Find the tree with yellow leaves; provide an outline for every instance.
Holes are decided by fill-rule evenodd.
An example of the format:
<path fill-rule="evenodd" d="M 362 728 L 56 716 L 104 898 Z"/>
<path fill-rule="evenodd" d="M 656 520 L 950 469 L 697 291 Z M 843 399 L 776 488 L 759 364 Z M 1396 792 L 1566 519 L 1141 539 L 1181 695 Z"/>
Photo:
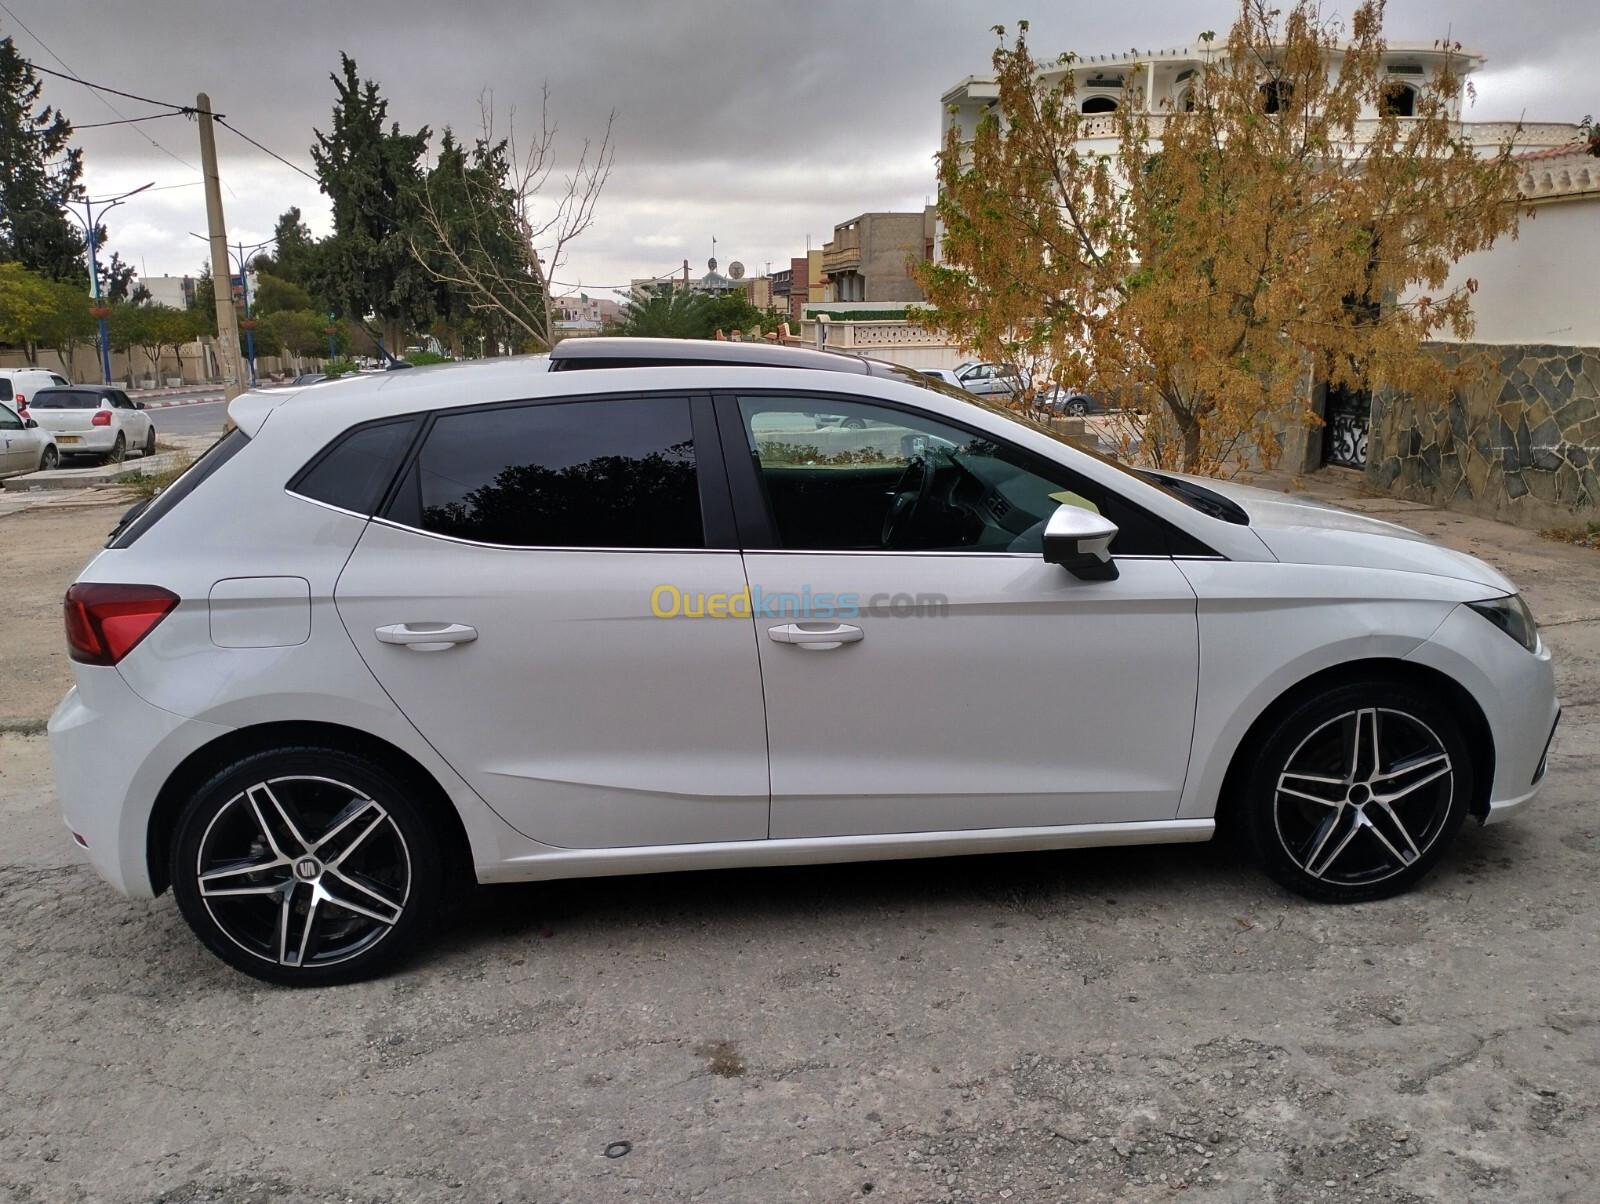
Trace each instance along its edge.
<path fill-rule="evenodd" d="M 1508 146 L 1481 158 L 1463 136 L 1456 114 L 1464 86 L 1449 46 L 1442 68 L 1416 90 L 1410 116 L 1401 117 L 1385 73 L 1382 0 L 1359 4 L 1346 31 L 1324 22 L 1306 0 L 1283 12 L 1246 0 L 1224 44 L 1203 34 L 1208 55 L 1181 107 L 1149 115 L 1138 76 L 1129 80 L 1116 114 L 1117 154 L 1083 149 L 1086 118 L 1077 107 L 1071 70 L 1052 83 L 1026 47 L 1026 28 L 994 54 L 999 103 L 972 131 L 952 130 L 939 156 L 944 260 L 918 269 L 933 310 L 926 321 L 998 361 L 1029 351 L 1057 362 L 1062 380 L 1116 395 L 1146 397 L 1142 452 L 1154 464 L 1216 474 L 1275 461 L 1287 424 L 1316 425 L 1308 382 L 1355 388 L 1383 385 L 1422 394 L 1448 387 L 1447 374 L 1422 344 L 1442 331 L 1459 340 L 1471 334 L 1470 283 L 1446 290 L 1450 265 L 1515 230 L 1515 173 Z"/>

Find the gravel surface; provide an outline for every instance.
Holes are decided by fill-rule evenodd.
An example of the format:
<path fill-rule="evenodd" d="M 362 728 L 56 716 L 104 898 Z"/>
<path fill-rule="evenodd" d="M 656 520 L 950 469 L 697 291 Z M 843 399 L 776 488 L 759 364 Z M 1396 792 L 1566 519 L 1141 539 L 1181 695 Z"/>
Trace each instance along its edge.
<path fill-rule="evenodd" d="M 1566 714 L 1546 790 L 1533 810 L 1495 829 L 1470 825 L 1440 869 L 1406 898 L 1349 908 L 1317 907 L 1283 894 L 1224 846 L 1186 846 L 620 879 L 489 889 L 406 970 L 380 982 L 313 993 L 274 990 L 230 972 L 199 949 L 168 899 L 124 901 L 88 871 L 60 827 L 42 737 L 0 733 L 0 1201 L 270 1204 L 437 1201 L 1314 1201 L 1592 1201 L 1600 1197 L 1600 827 L 1592 769 L 1600 749 L 1600 556 L 1491 523 L 1417 510 L 1392 515 L 1498 563 L 1524 584 L 1557 655 Z M 0 551 L 34 544 L 29 571 L 3 576 L 6 613 L 49 626 L 24 636 L 57 647 L 55 599 L 106 528 L 102 518 L 35 511 L 0 519 Z M 63 686 L 65 659 L 20 660 L 12 633 L 2 643 L 7 714 L 42 718 Z"/>

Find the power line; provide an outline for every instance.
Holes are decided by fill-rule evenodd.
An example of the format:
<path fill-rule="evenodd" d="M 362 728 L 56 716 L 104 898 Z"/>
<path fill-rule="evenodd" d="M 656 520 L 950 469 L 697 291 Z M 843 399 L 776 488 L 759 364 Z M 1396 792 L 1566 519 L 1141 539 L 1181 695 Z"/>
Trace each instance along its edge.
<path fill-rule="evenodd" d="M 143 116 L 96 123 L 91 123 L 73 126 L 74 132 L 83 130 L 103 128 L 132 124 L 174 116 L 188 116 L 183 110 L 174 110 L 170 112 L 151 114 Z"/>
<path fill-rule="evenodd" d="M 14 13 L 4 1 L 0 0 L 0 11 L 3 11 L 48 54 L 58 63 L 65 72 L 72 72 L 70 66 L 57 54 Z M 142 129 L 135 125 L 133 130 L 156 148 L 198 175 L 202 174 L 197 167 L 162 145 Z M 98 99 L 120 118 L 126 118 L 126 114 L 117 109 L 94 85 L 70 75 L 62 77 L 72 79 L 91 88 Z M 164 102 L 154 101 L 145 101 L 167 107 L 182 109 L 182 105 L 168 105 Z M 35 67 L 53 76 L 61 73 Z M 130 96 L 130 94 L 118 92 L 119 95 Z M 111 88 L 104 91 L 116 91 Z M 234 195 L 230 187 L 230 195 Z"/>
<path fill-rule="evenodd" d="M 224 120 L 223 116 L 219 114 L 212 114 L 218 124 L 229 130 L 264 153 L 320 186 L 321 182 L 317 176 L 278 154 Z"/>
<path fill-rule="evenodd" d="M 197 112 L 194 106 L 182 105 L 176 102 L 158 100 L 123 91 L 106 85 L 91 82 L 68 72 L 54 70 L 35 63 L 27 62 L 27 66 L 39 72 L 76 83 L 100 92 L 107 92 L 124 98 L 180 111 L 189 114 Z M 0 2 L 0 7 L 9 13 L 11 11 Z"/>

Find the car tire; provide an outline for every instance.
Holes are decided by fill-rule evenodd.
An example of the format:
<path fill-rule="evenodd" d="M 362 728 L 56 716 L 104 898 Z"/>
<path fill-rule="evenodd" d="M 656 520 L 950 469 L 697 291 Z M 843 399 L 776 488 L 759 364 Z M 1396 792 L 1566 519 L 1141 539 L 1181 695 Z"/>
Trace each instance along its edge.
<path fill-rule="evenodd" d="M 58 449 L 54 444 L 45 447 L 42 453 L 38 467 L 38 471 L 52 471 L 60 467 L 61 457 Z"/>
<path fill-rule="evenodd" d="M 1087 403 L 1079 399 L 1074 399 L 1067 402 L 1065 406 L 1065 412 L 1068 416 L 1075 417 L 1082 417 L 1086 415 L 1088 411 Z"/>
<path fill-rule="evenodd" d="M 147 434 L 143 447 L 143 456 L 147 458 L 156 455 L 156 432 L 152 424 L 149 428 Z"/>
<path fill-rule="evenodd" d="M 858 417 L 847 417 L 840 423 L 841 429 L 856 430 L 861 430 L 866 428 L 866 421 Z"/>
<path fill-rule="evenodd" d="M 1318 902 L 1351 903 L 1387 898 L 1407 890 L 1434 867 L 1454 840 L 1465 817 L 1473 789 L 1473 764 L 1457 719 L 1424 691 L 1406 684 L 1378 679 L 1344 684 L 1291 706 L 1251 751 L 1241 835 L 1267 873 L 1291 891 Z"/>
<path fill-rule="evenodd" d="M 410 952 L 437 912 L 445 878 L 438 831 L 418 801 L 422 794 L 413 780 L 362 756 L 334 747 L 305 746 L 257 752 L 222 768 L 192 795 L 179 818 L 170 850 L 170 877 L 178 907 L 202 943 L 230 966 L 263 981 L 286 986 L 327 986 L 363 980 L 391 968 Z"/>
<path fill-rule="evenodd" d="M 110 451 L 106 454 L 105 462 L 119 464 L 125 461 L 127 450 L 126 436 L 120 430 L 116 436 L 114 443 Z"/>

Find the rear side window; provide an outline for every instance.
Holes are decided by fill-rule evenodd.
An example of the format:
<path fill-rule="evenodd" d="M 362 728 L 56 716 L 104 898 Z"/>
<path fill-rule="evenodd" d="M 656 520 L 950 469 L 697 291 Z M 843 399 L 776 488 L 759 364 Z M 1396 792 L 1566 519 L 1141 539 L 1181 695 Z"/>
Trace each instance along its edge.
<path fill-rule="evenodd" d="M 0 377 L 0 401 L 4 401 L 9 402 L 13 400 L 15 395 L 11 381 L 6 378 Z"/>
<path fill-rule="evenodd" d="M 127 512 L 112 533 L 106 547 L 118 549 L 130 546 L 185 497 L 241 450 L 250 441 L 243 431 L 235 428 L 214 444 L 172 484 L 150 500 Z"/>
<path fill-rule="evenodd" d="M 437 415 L 389 515 L 396 520 L 435 533 L 479 542 L 513 546 L 609 548 L 700 548 L 704 540 L 689 404 L 686 398 L 640 398 L 517 405 L 467 412 L 448 412 Z"/>
<path fill-rule="evenodd" d="M 34 405 L 41 409 L 98 409 L 103 399 L 102 395 L 95 392 L 80 390 L 47 388 L 34 395 Z"/>
<path fill-rule="evenodd" d="M 289 488 L 299 495 L 363 515 L 372 515 L 399 465 L 417 424 L 415 416 L 355 428 L 334 441 L 291 482 Z"/>

